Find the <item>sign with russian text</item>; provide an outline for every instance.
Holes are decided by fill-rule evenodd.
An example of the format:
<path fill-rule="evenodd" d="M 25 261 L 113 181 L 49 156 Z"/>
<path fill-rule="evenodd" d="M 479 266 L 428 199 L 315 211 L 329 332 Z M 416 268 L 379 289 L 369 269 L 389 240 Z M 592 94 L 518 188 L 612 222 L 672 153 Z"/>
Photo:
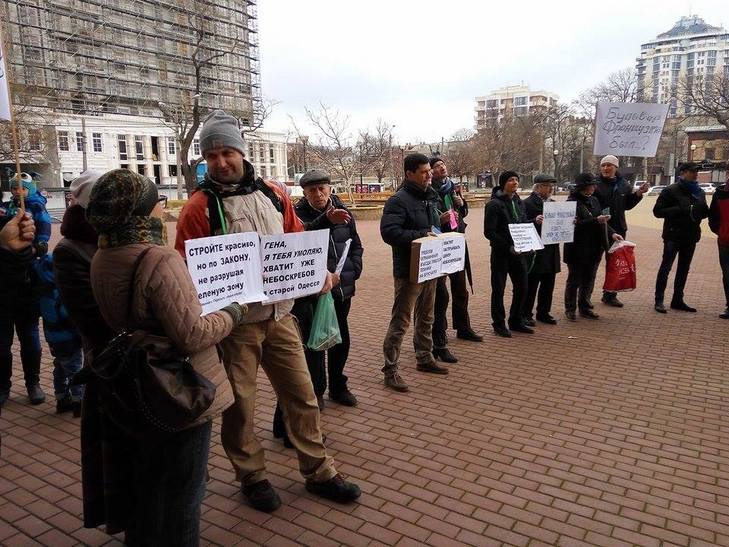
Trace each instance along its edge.
<path fill-rule="evenodd" d="M 596 111 L 596 124 L 594 144 L 594 155 L 604 155 L 650 157 L 655 156 L 668 110 L 668 105 L 651 103 L 598 103 Z"/>
<path fill-rule="evenodd" d="M 466 245 L 465 238 L 463 234 L 455 232 L 449 232 L 438 236 L 442 243 L 441 273 L 445 275 L 455 273 L 465 268 Z"/>
<path fill-rule="evenodd" d="M 4 120 L 11 121 L 11 116 L 9 94 L 9 83 L 7 73 L 6 63 L 2 47 L 2 39 L 0 35 L 0 120 Z"/>
<path fill-rule="evenodd" d="M 465 268 L 465 258 L 466 244 L 464 235 L 455 231 L 421 238 L 413 241 L 411 245 L 410 282 L 415 283 L 421 283 L 439 277 L 460 271 Z"/>
<path fill-rule="evenodd" d="M 541 240 L 544 245 L 573 242 L 574 238 L 574 222 L 576 215 L 576 201 L 568 201 L 562 202 L 552 201 L 548 201 L 544 203 L 543 215 L 544 219 L 542 224 L 541 233 Z"/>
<path fill-rule="evenodd" d="M 255 231 L 195 239 L 185 241 L 185 253 L 188 269 L 203 309 L 203 315 L 219 310 L 231 303 L 245 303 L 265 301 L 261 271 L 261 257 L 259 249 L 259 236 Z"/>
<path fill-rule="evenodd" d="M 545 249 L 533 223 L 515 223 L 513 224 L 509 224 L 509 229 L 514 245 L 514 247 L 517 252 L 527 252 Z"/>
<path fill-rule="evenodd" d="M 264 295 L 268 298 L 267 303 L 296 298 L 320 292 L 326 280 L 329 237 L 329 229 L 262 236 L 260 245 Z"/>

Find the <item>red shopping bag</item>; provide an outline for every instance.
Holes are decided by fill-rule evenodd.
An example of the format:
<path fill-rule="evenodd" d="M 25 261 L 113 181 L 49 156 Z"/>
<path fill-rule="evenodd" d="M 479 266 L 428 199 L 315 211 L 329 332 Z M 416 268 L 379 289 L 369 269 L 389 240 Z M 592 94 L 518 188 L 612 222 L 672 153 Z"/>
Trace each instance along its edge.
<path fill-rule="evenodd" d="M 636 265 L 634 252 L 635 244 L 627 241 L 619 241 L 614 243 L 608 252 L 606 274 L 603 290 L 611 292 L 617 292 L 630 291 L 635 289 L 637 284 L 636 273 Z"/>

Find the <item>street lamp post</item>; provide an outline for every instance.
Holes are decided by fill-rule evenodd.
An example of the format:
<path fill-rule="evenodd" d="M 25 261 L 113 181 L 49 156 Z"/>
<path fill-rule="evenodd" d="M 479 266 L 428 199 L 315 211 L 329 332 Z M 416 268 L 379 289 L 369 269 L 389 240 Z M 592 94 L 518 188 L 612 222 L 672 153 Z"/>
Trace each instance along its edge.
<path fill-rule="evenodd" d="M 558 162 L 559 150 L 554 149 L 553 153 L 554 159 L 554 163 L 553 176 L 558 179 Z"/>
<path fill-rule="evenodd" d="M 693 161 L 694 153 L 697 148 L 697 145 L 692 143 L 690 146 L 690 148 L 689 161 L 692 162 Z"/>

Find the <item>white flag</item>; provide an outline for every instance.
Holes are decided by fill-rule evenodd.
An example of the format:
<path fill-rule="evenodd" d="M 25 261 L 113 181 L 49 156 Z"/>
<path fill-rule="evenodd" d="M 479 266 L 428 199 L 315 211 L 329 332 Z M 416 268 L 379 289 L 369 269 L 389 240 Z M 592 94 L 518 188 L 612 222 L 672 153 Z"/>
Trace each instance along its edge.
<path fill-rule="evenodd" d="M 11 119 L 9 92 L 9 86 L 5 60 L 2 48 L 2 41 L 0 38 L 0 120 L 5 120 L 10 121 Z"/>

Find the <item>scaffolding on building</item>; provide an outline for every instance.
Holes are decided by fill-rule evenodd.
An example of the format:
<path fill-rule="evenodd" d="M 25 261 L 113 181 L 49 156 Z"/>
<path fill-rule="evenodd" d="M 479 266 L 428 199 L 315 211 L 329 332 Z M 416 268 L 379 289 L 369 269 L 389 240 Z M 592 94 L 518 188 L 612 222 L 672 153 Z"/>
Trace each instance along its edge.
<path fill-rule="evenodd" d="M 223 109 L 236 115 L 244 124 L 255 125 L 262 114 L 256 1 L 247 0 L 0 0 L 0 12 L 12 91 L 17 105 L 54 113 L 87 115 L 120 114 L 161 117 L 160 103 L 186 111 L 196 99 L 203 110 Z M 211 59 L 201 66 L 194 59 Z"/>

